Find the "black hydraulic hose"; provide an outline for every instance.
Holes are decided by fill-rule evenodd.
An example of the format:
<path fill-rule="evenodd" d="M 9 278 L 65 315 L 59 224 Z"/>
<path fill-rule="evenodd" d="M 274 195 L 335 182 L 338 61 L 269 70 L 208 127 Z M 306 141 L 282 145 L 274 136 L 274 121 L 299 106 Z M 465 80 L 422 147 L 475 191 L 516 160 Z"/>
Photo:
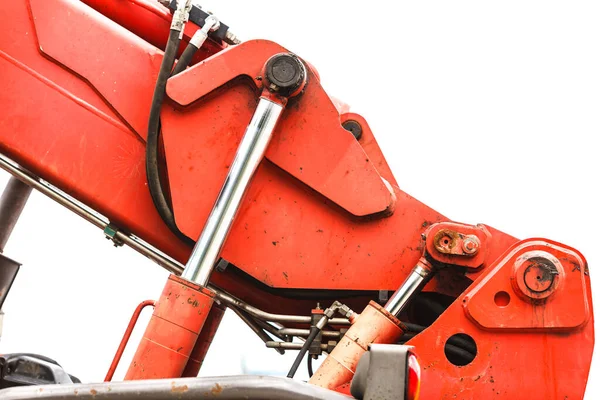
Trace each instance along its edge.
<path fill-rule="evenodd" d="M 160 124 L 160 111 L 164 100 L 167 81 L 171 73 L 180 41 L 180 32 L 176 30 L 170 30 L 170 33 L 156 83 L 150 111 L 146 149 L 146 171 L 149 190 L 154 204 L 159 214 L 170 230 L 186 243 L 193 244 L 194 242 L 182 233 L 176 225 L 173 213 L 164 194 L 162 183 L 160 177 L 158 161 L 158 157 Z"/>
<path fill-rule="evenodd" d="M 287 375 L 288 378 L 293 378 L 304 356 L 308 350 L 310 346 L 321 330 L 317 327 L 312 325 L 309 335 L 306 340 L 304 344 L 298 354 L 290 370 Z"/>
<path fill-rule="evenodd" d="M 463 347 L 462 344 L 458 343 L 451 338 L 444 346 L 444 351 L 455 360 L 459 360 L 465 362 L 470 362 L 470 360 L 474 359 L 477 353 L 476 349 L 468 348 Z M 408 332 L 403 334 L 399 340 L 398 344 L 404 344 L 415 336 L 417 334 L 413 332 Z"/>
<path fill-rule="evenodd" d="M 475 344 L 464 338 L 460 336 L 452 336 L 447 340 L 447 344 L 453 347 L 458 348 L 472 354 L 477 354 L 477 349 Z M 408 331 L 404 333 L 400 340 L 400 341 L 405 342 L 411 339 L 419 333 L 423 331 L 426 327 L 417 324 L 409 323 L 404 323 L 408 330 Z"/>
<path fill-rule="evenodd" d="M 448 339 L 448 344 L 450 344 L 460 348 L 473 354 L 477 354 L 477 349 L 476 344 L 464 339 L 460 336 L 453 336 Z"/>
<path fill-rule="evenodd" d="M 418 332 L 416 333 L 422 332 L 425 328 L 425 327 L 420 325 L 406 322 L 404 322 L 403 321 L 404 327 L 405 325 L 409 332 Z"/>
<path fill-rule="evenodd" d="M 468 350 L 449 343 L 447 343 L 444 348 L 445 352 L 452 356 L 456 357 L 460 360 L 468 363 L 475 358 L 476 354 L 469 351 Z"/>
<path fill-rule="evenodd" d="M 312 378 L 313 374 L 313 367 L 312 363 L 313 359 L 311 355 L 310 354 L 307 358 L 307 366 L 309 378 Z"/>
<path fill-rule="evenodd" d="M 174 76 L 184 71 L 191 63 L 192 59 L 198 50 L 198 47 L 191 43 L 189 43 L 186 47 L 184 51 L 178 60 L 172 73 L 171 76 Z"/>

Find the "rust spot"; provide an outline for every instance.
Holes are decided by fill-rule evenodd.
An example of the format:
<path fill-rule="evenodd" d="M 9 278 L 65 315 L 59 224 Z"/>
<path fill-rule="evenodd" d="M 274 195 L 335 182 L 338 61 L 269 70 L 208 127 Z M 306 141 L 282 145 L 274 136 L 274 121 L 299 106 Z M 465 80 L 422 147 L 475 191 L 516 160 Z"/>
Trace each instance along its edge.
<path fill-rule="evenodd" d="M 199 306 L 199 302 L 195 299 L 191 297 L 187 299 L 187 303 L 191 305 L 192 307 L 197 308 Z"/>
<path fill-rule="evenodd" d="M 443 229 L 436 233 L 433 240 L 435 247 L 440 253 L 447 254 L 453 254 L 453 248 L 456 247 L 460 234 L 458 232 L 447 229 Z"/>
<path fill-rule="evenodd" d="M 275 245 L 276 247 L 277 243 L 280 243 L 278 241 L 273 241 L 272 243 L 274 247 Z"/>
<path fill-rule="evenodd" d="M 174 381 L 172 384 L 171 392 L 176 393 L 183 393 L 188 391 L 188 387 L 187 385 L 177 386 Z"/>
<path fill-rule="evenodd" d="M 96 396 L 98 392 L 94 389 L 92 389 L 91 388 L 90 393 L 92 396 Z"/>
<path fill-rule="evenodd" d="M 223 390 L 223 387 L 217 383 L 216 383 L 214 387 L 211 389 L 211 393 L 216 396 L 221 394 Z"/>

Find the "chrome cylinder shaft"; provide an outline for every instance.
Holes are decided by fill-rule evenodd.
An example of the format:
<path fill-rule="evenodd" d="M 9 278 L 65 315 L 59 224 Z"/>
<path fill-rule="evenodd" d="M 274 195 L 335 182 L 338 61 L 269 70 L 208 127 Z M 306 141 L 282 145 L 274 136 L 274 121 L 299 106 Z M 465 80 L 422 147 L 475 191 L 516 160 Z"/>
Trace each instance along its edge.
<path fill-rule="evenodd" d="M 262 158 L 270 141 L 274 129 L 284 107 L 267 99 L 261 98 L 253 117 L 245 132 L 227 176 L 211 212 L 181 276 L 186 279 L 202 286 L 206 286 L 240 205 L 244 194 L 254 173 Z"/>
<path fill-rule="evenodd" d="M 421 258 L 417 264 L 403 283 L 396 291 L 389 300 L 385 306 L 385 310 L 395 316 L 398 316 L 408 303 L 410 299 L 422 289 L 429 280 L 433 274 L 433 270 L 430 264 L 425 259 Z"/>

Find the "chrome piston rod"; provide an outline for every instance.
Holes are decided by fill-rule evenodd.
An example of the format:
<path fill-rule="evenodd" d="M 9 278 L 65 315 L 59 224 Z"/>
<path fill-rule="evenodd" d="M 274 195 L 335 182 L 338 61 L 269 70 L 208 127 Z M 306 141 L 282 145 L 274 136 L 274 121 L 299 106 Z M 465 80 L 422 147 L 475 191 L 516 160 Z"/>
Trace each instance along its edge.
<path fill-rule="evenodd" d="M 403 283 L 392 296 L 387 303 L 384 308 L 394 316 L 398 316 L 408 303 L 410 299 L 422 289 L 433 275 L 433 269 L 430 263 L 423 258 L 421 258 Z"/>
<path fill-rule="evenodd" d="M 263 157 L 277 122 L 284 108 L 283 106 L 267 99 L 261 98 L 251 121 L 245 132 L 227 176 L 224 184 L 181 276 L 186 279 L 202 286 L 206 286 L 240 205 L 244 194 L 256 169 Z"/>

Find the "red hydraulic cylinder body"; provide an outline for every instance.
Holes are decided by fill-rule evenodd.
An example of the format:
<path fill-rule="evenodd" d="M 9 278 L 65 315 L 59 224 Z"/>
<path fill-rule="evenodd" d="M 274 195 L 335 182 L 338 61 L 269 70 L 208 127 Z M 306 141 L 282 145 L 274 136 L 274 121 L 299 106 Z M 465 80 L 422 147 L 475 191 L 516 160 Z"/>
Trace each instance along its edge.
<path fill-rule="evenodd" d="M 182 376 L 212 307 L 214 298 L 214 292 L 171 274 L 166 284 L 142 339 L 140 343 L 124 380 L 155 379 L 173 378 Z"/>
<path fill-rule="evenodd" d="M 401 322 L 377 303 L 371 301 L 356 320 L 333 350 L 310 379 L 309 383 L 332 390 L 348 382 L 353 378 L 359 359 L 368 350 L 368 346 L 372 343 L 396 343 L 405 330 Z"/>
<path fill-rule="evenodd" d="M 225 312 L 225 308 L 218 305 L 214 305 L 209 313 L 203 328 L 193 349 L 186 366 L 181 377 L 197 377 L 203 362 L 221 322 Z"/>

